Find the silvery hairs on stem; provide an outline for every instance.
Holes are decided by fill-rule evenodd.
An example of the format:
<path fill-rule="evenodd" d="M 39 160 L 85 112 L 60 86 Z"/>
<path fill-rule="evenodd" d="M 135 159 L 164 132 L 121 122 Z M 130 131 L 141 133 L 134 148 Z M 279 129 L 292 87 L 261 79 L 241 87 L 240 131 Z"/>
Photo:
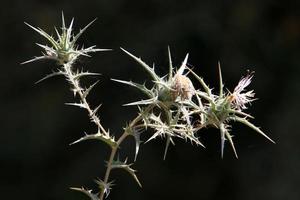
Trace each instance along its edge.
<path fill-rule="evenodd" d="M 216 95 L 211 88 L 205 83 L 203 79 L 187 66 L 188 53 L 177 70 L 173 65 L 170 51 L 168 47 L 169 67 L 169 71 L 167 75 L 163 76 L 156 74 L 154 67 L 151 67 L 141 60 L 124 49 L 120 49 L 136 61 L 151 77 L 152 87 L 148 88 L 145 84 L 140 84 L 130 81 L 126 81 L 115 79 L 112 80 L 137 88 L 143 93 L 146 99 L 124 104 L 127 106 L 137 106 L 139 110 L 137 117 L 130 121 L 124 129 L 123 134 L 117 140 L 103 127 L 97 114 L 100 106 L 93 108 L 88 104 L 87 97 L 88 95 L 97 82 L 87 88 L 83 88 L 80 84 L 80 78 L 84 76 L 97 75 L 100 74 L 81 71 L 74 69 L 73 64 L 79 56 L 91 56 L 88 54 L 99 51 L 106 51 L 110 49 L 98 49 L 94 46 L 79 49 L 76 43 L 78 39 L 82 34 L 95 20 L 91 22 L 75 35 L 73 33 L 73 18 L 68 28 L 66 27 L 63 13 L 62 16 L 62 22 L 61 33 L 55 28 L 57 39 L 51 36 L 41 29 L 25 24 L 47 39 L 51 46 L 36 44 L 44 50 L 43 55 L 21 63 L 24 64 L 44 59 L 55 60 L 59 66 L 57 70 L 43 78 L 39 82 L 51 77 L 58 75 L 63 75 L 70 84 L 75 97 L 79 97 L 79 102 L 71 103 L 66 104 L 76 106 L 86 110 L 91 120 L 97 127 L 97 132 L 93 134 L 87 134 L 71 144 L 87 140 L 94 139 L 102 141 L 111 147 L 111 155 L 107 162 L 107 167 L 104 179 L 97 179 L 96 182 L 99 189 L 99 193 L 95 193 L 91 190 L 80 188 L 71 188 L 85 194 L 93 200 L 102 200 L 109 195 L 111 189 L 114 181 L 109 181 L 110 171 L 114 169 L 123 169 L 129 173 L 140 187 L 141 184 L 136 175 L 135 170 L 131 168 L 132 163 L 127 163 L 127 158 L 123 161 L 115 157 L 121 143 L 128 136 L 133 136 L 136 142 L 135 161 L 141 144 L 140 135 L 147 129 L 154 131 L 146 143 L 158 137 L 166 137 L 166 144 L 164 154 L 164 160 L 170 143 L 174 144 L 174 138 L 180 138 L 197 145 L 204 146 L 200 141 L 197 133 L 203 128 L 214 127 L 220 130 L 221 138 L 221 157 L 223 157 L 224 145 L 226 140 L 228 140 L 237 158 L 237 153 L 230 133 L 231 123 L 233 121 L 239 122 L 251 128 L 269 140 L 274 143 L 275 142 L 248 120 L 254 117 L 244 112 L 249 104 L 255 100 L 253 90 L 245 92 L 246 87 L 250 84 L 254 73 L 250 73 L 243 77 L 232 92 L 225 92 L 221 72 L 221 68 L 219 63 L 219 74 L 220 84 L 219 91 Z M 200 84 L 202 88 L 196 89 L 188 74 L 192 74 Z"/>

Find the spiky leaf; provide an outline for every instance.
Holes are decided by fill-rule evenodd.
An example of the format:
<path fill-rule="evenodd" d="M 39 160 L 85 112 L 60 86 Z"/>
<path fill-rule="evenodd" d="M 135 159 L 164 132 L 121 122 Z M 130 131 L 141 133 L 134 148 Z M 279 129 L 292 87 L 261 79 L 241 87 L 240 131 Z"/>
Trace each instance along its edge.
<path fill-rule="evenodd" d="M 143 85 L 141 84 L 135 83 L 131 81 L 126 81 L 115 79 L 111 79 L 111 80 L 124 84 L 132 86 L 138 89 L 148 96 L 149 98 L 153 98 L 154 96 L 153 92 L 147 88 L 143 83 Z"/>
<path fill-rule="evenodd" d="M 85 90 L 83 92 L 83 98 L 86 98 L 90 92 L 99 81 L 96 81 L 95 83 L 90 86 Z"/>
<path fill-rule="evenodd" d="M 82 77 L 87 76 L 98 76 L 102 74 L 97 73 L 83 72 L 79 72 L 81 73 L 77 73 L 74 77 L 74 80 L 76 80 Z"/>
<path fill-rule="evenodd" d="M 77 107 L 86 109 L 86 105 L 82 103 L 65 103 L 65 105 L 76 106 Z"/>
<path fill-rule="evenodd" d="M 230 119 L 241 123 L 249 127 L 257 132 L 273 143 L 276 143 L 262 131 L 257 127 L 253 124 L 248 121 L 247 119 L 238 117 L 233 117 Z"/>
<path fill-rule="evenodd" d="M 134 179 L 141 188 L 142 186 L 135 173 L 137 171 L 133 169 L 130 167 L 134 164 L 133 163 L 129 164 L 127 164 L 127 157 L 123 162 L 118 159 L 117 160 L 112 162 L 112 169 L 116 169 L 118 168 L 123 169 L 129 173 Z"/>
<path fill-rule="evenodd" d="M 114 138 L 113 137 L 102 134 L 99 132 L 95 134 L 84 134 L 86 135 L 82 137 L 74 142 L 69 145 L 72 145 L 83 141 L 90 140 L 99 140 L 104 142 L 110 146 L 113 147 L 117 145 L 117 144 Z"/>
<path fill-rule="evenodd" d="M 123 51 L 137 62 L 148 72 L 155 82 L 156 81 L 160 81 L 162 79 L 155 73 L 154 68 L 152 68 L 149 66 L 139 58 L 130 53 L 124 49 L 123 48 L 119 48 Z"/>
<path fill-rule="evenodd" d="M 141 105 L 145 105 L 156 104 L 157 102 L 157 97 L 155 97 L 150 99 L 138 101 L 126 104 L 124 104 L 124 106 L 128 106 Z"/>
<path fill-rule="evenodd" d="M 113 181 L 106 183 L 100 179 L 94 181 L 98 184 L 99 189 L 103 191 L 106 196 L 105 195 L 106 199 L 110 193 L 111 188 L 114 184 L 113 185 Z"/>
<path fill-rule="evenodd" d="M 56 71 L 58 72 L 54 72 L 52 73 L 47 75 L 41 79 L 35 82 L 35 84 L 37 84 L 47 79 L 55 76 L 64 75 L 64 72 L 60 71 Z"/>

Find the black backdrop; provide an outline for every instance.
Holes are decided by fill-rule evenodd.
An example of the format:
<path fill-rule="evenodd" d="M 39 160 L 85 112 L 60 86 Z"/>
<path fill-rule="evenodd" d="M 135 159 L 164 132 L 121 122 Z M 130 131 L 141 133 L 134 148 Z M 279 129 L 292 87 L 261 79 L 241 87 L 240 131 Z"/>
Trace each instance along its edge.
<path fill-rule="evenodd" d="M 253 1 L 173 1 L 169 0 L 129 1 L 122 0 L 56 1 L 11 0 L 2 2 L 0 15 L 1 25 L 0 37 L 1 51 L 0 93 L 1 97 L 0 140 L 0 199 L 34 199 L 53 200 L 60 199 L 71 200 L 88 199 L 83 195 L 69 190 L 69 186 L 95 188 L 93 180 L 104 175 L 104 160 L 108 158 L 109 150 L 104 144 L 92 141 L 72 146 L 67 145 L 82 136 L 83 132 L 91 132 L 96 129 L 90 124 L 84 111 L 76 108 L 64 106 L 64 102 L 73 102 L 73 96 L 63 78 L 55 78 L 34 86 L 34 82 L 55 68 L 54 63 L 43 61 L 23 66 L 18 64 L 38 54 L 40 50 L 34 43 L 42 43 L 46 42 L 39 35 L 24 25 L 24 21 L 54 33 L 53 26 L 60 26 L 61 21 L 60 17 L 62 9 L 68 21 L 75 16 L 75 31 L 97 17 L 97 21 L 83 36 L 79 41 L 87 46 L 95 44 L 102 48 L 111 48 L 115 51 L 94 54 L 92 58 L 81 58 L 79 65 L 90 71 L 101 73 L 100 82 L 89 99 L 93 105 L 103 103 L 100 113 L 103 124 L 117 136 L 126 122 L 135 116 L 136 108 L 122 107 L 122 104 L 143 98 L 136 90 L 111 82 L 109 78 L 129 79 L 142 82 L 148 77 L 144 70 L 118 49 L 121 45 L 150 64 L 154 62 L 159 73 L 163 75 L 167 72 L 167 44 L 171 47 L 174 64 L 179 65 L 188 51 L 190 55 L 189 63 L 212 87 L 217 87 L 217 61 L 221 61 L 225 85 L 232 89 L 247 69 L 256 71 L 254 81 L 250 88 L 255 89 L 258 99 L 248 111 L 256 117 L 255 122 L 278 143 L 273 145 L 251 130 L 236 124 L 233 128 L 234 137 L 240 159 L 236 160 L 227 144 L 224 159 L 220 159 L 219 131 L 213 129 L 203 130 L 200 136 L 207 149 L 194 146 L 179 140 L 170 149 L 166 160 L 162 161 L 164 142 L 159 139 L 142 146 L 135 166 L 143 186 L 141 190 L 124 171 L 114 171 L 111 178 L 116 180 L 109 199 L 119 200 L 124 199 L 198 199 L 205 200 L 222 199 L 241 200 L 264 199 L 280 200 L 284 199 L 295 200 L 300 199 L 299 186 L 300 182 L 299 113 L 299 73 L 300 11 L 299 3 L 288 1 L 257 0 Z M 120 156 L 132 160 L 134 152 L 134 140 L 128 140 L 122 147 Z"/>

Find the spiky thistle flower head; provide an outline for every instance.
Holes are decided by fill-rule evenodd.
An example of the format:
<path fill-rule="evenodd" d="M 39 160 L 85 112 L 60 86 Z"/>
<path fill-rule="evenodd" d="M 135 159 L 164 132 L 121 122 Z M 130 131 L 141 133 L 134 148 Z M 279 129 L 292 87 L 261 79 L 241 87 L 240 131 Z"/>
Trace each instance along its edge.
<path fill-rule="evenodd" d="M 174 99 L 180 98 L 180 100 L 191 100 L 193 95 L 195 94 L 195 89 L 191 80 L 185 74 L 184 76 L 184 72 L 186 69 L 187 61 L 188 57 L 188 53 L 186 56 L 186 57 L 178 71 L 176 73 L 172 80 L 171 85 L 172 90 L 173 98 Z"/>
<path fill-rule="evenodd" d="M 253 76 L 253 73 L 249 73 L 244 77 L 242 77 L 238 84 L 235 88 L 233 92 L 224 92 L 224 85 L 222 80 L 222 76 L 220 64 L 219 65 L 219 77 L 220 81 L 219 92 L 218 94 L 212 94 L 212 91 L 199 76 L 193 73 L 196 78 L 197 78 L 204 88 L 205 92 L 196 91 L 196 96 L 202 100 L 202 101 L 198 101 L 199 106 L 195 106 L 191 113 L 200 113 L 199 115 L 203 116 L 202 119 L 201 127 L 205 127 L 212 126 L 220 130 L 221 138 L 221 157 L 223 157 L 224 148 L 225 140 L 227 139 L 231 145 L 236 157 L 237 157 L 237 153 L 232 139 L 232 135 L 230 134 L 231 122 L 239 122 L 249 127 L 257 132 L 266 138 L 270 141 L 274 143 L 274 141 L 270 138 L 256 126 L 249 121 L 250 118 L 255 118 L 250 115 L 242 111 L 248 107 L 246 105 L 255 100 L 253 90 L 245 91 L 247 86 L 251 83 L 251 80 Z M 202 102 L 204 99 L 207 102 L 205 106 L 201 106 Z"/>
<path fill-rule="evenodd" d="M 245 106 L 255 100 L 254 97 L 255 93 L 252 90 L 245 92 L 244 91 L 246 88 L 251 82 L 251 80 L 253 77 L 254 72 L 250 72 L 252 73 L 248 73 L 245 77 L 242 77 L 238 84 L 234 89 L 233 93 L 229 95 L 229 99 L 232 103 L 233 106 L 238 110 L 242 110 L 247 109 L 247 106 Z"/>
<path fill-rule="evenodd" d="M 71 21 L 69 27 L 66 27 L 65 20 L 62 12 L 62 24 L 61 31 L 60 33 L 55 26 L 55 31 L 57 35 L 57 39 L 45 32 L 45 31 L 38 27 L 37 28 L 25 22 L 25 24 L 34 30 L 47 39 L 50 46 L 37 43 L 37 45 L 43 49 L 44 51 L 42 56 L 39 56 L 27 61 L 21 63 L 24 64 L 44 59 L 56 60 L 58 64 L 61 65 L 68 63 L 72 63 L 80 56 L 89 56 L 90 53 L 100 51 L 106 51 L 111 49 L 98 49 L 95 45 L 85 48 L 84 47 L 80 48 L 79 47 L 76 42 L 83 33 L 96 19 L 91 22 L 82 29 L 76 34 L 73 33 L 73 27 L 74 17 Z"/>
<path fill-rule="evenodd" d="M 170 107 L 182 100 L 191 100 L 192 96 L 196 93 L 193 85 L 191 81 L 184 72 L 187 68 L 186 64 L 188 59 L 188 53 L 178 70 L 174 73 L 175 70 L 172 64 L 170 50 L 168 51 L 169 55 L 169 73 L 162 77 L 156 74 L 154 67 L 149 66 L 140 59 L 130 53 L 124 49 L 121 48 L 123 51 L 139 63 L 150 75 L 153 83 L 153 88 L 149 89 L 144 85 L 139 84 L 129 81 L 124 81 L 113 79 L 115 81 L 132 86 L 137 88 L 147 95 L 148 100 L 144 100 L 128 104 L 126 105 L 144 105 L 152 103 L 165 107 Z"/>
<path fill-rule="evenodd" d="M 143 126 L 146 128 L 150 128 L 154 130 L 153 135 L 149 138 L 147 142 L 158 137 L 158 136 L 167 138 L 165 153 L 166 154 L 169 143 L 174 141 L 171 138 L 176 137 L 188 140 L 198 145 L 202 145 L 195 134 L 195 129 L 193 126 L 189 115 L 188 117 L 189 107 L 184 102 L 186 101 L 192 103 L 192 98 L 195 94 L 195 89 L 190 79 L 184 73 L 187 68 L 188 53 L 186 56 L 180 67 L 176 71 L 174 67 L 173 68 L 170 50 L 168 48 L 169 62 L 169 73 L 162 77 L 156 74 L 155 69 L 150 67 L 140 59 L 123 49 L 122 50 L 140 64 L 149 74 L 151 76 L 153 85 L 151 89 L 149 89 L 145 86 L 131 81 L 125 81 L 113 79 L 115 81 L 132 86 L 139 89 L 146 95 L 148 99 L 134 102 L 125 105 L 138 105 L 142 111 L 147 110 L 143 107 L 151 107 L 152 109 L 143 114 Z"/>

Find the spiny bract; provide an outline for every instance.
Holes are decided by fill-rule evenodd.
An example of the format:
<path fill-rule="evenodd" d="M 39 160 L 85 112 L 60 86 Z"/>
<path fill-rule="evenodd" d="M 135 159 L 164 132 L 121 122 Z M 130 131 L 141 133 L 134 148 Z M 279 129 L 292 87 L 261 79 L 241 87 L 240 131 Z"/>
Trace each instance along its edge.
<path fill-rule="evenodd" d="M 85 56 L 89 56 L 89 53 L 100 51 L 106 51 L 111 49 L 99 49 L 94 45 L 87 48 L 83 47 L 79 49 L 79 47 L 76 43 L 79 38 L 83 33 L 96 19 L 92 21 L 82 29 L 75 36 L 73 33 L 73 25 L 74 19 L 73 17 L 68 28 L 66 27 L 63 12 L 62 14 L 62 21 L 61 34 L 55 26 L 55 31 L 57 35 L 57 39 L 47 33 L 39 27 L 36 28 L 29 24 L 25 22 L 25 24 L 34 30 L 47 39 L 51 46 L 43 45 L 38 43 L 36 44 L 45 51 L 42 56 L 39 56 L 27 61 L 23 62 L 22 64 L 33 62 L 39 60 L 46 59 L 55 60 L 60 65 L 67 63 L 71 63 L 75 61 L 79 55 Z"/>

